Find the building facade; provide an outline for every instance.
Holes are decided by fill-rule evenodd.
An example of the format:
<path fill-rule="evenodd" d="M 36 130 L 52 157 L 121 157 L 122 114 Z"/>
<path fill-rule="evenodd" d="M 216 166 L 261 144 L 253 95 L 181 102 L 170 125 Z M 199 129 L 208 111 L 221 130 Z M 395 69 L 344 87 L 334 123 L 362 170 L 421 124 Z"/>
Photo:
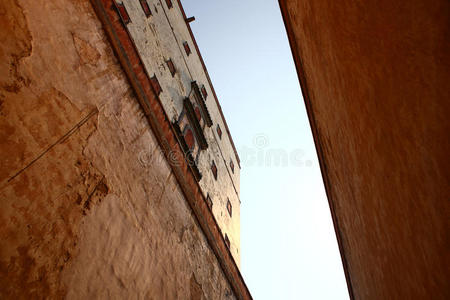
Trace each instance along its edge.
<path fill-rule="evenodd" d="M 61 0 L 49 1 L 7 0 L 0 3 L 3 20 L 0 49 L 1 149 L 0 195 L 3 207 L 0 213 L 0 298 L 65 298 L 228 299 L 252 299 L 240 272 L 240 236 L 239 159 L 217 98 L 180 2 L 146 0 Z"/>
<path fill-rule="evenodd" d="M 431 3 L 421 0 L 402 1 L 372 0 L 365 1 L 299 0 L 279 0 L 302 90 L 310 122 L 337 236 L 351 299 L 446 299 L 450 297 L 448 264 L 449 260 L 448 217 L 450 193 L 449 142 L 450 89 L 448 84 L 450 77 L 450 46 L 449 41 L 450 1 L 438 0 Z"/>
<path fill-rule="evenodd" d="M 135 1 L 117 2 L 117 7 L 122 21 L 126 27 L 143 63 L 146 72 L 150 77 L 167 116 L 177 129 L 179 142 L 193 171 L 196 175 L 204 196 L 208 201 L 225 239 L 229 241 L 232 254 L 238 264 L 240 260 L 239 249 L 240 244 L 239 227 L 240 206 L 239 191 L 239 158 L 215 93 L 191 31 L 190 31 L 180 1 Z"/>

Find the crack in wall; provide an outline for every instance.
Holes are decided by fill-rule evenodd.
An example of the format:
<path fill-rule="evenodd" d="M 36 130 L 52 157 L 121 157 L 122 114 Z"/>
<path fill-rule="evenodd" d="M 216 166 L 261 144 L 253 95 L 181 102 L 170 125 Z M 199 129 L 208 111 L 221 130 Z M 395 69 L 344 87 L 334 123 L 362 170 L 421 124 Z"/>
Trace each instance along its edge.
<path fill-rule="evenodd" d="M 54 143 L 51 145 L 35 158 L 23 168 L 16 173 L 7 180 L 7 184 L 31 166 L 37 161 L 41 158 L 55 146 L 62 143 L 66 140 L 73 134 L 84 124 L 93 116 L 98 113 L 98 109 L 96 108 L 93 110 L 85 117 L 80 121 L 65 134 L 61 137 Z"/>

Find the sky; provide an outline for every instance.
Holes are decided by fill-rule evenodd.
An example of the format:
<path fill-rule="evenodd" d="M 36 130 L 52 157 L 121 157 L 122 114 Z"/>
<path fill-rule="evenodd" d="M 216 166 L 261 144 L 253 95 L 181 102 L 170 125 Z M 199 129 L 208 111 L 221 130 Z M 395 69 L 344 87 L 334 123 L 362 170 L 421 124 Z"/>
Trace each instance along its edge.
<path fill-rule="evenodd" d="M 292 56 L 277 0 L 211 0 L 207 1 L 193 0 L 182 0 L 187 17 L 195 16 L 196 20 L 190 23 L 216 92 L 241 160 L 241 182 L 240 186 L 241 214 L 241 272 L 254 300 L 275 299 L 349 299 L 340 256 L 312 136 Z"/>

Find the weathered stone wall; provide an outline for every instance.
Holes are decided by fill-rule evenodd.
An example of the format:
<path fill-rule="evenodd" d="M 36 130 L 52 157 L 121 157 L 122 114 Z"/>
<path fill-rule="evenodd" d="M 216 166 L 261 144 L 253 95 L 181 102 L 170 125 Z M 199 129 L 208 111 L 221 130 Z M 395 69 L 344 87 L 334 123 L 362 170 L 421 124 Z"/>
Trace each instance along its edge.
<path fill-rule="evenodd" d="M 177 119 L 183 108 L 183 101 L 191 91 L 191 82 L 196 81 L 199 86 L 204 86 L 207 92 L 206 103 L 213 122 L 213 126 L 205 128 L 204 133 L 208 143 L 208 149 L 200 152 L 198 167 L 202 175 L 200 185 L 205 196 L 209 195 L 213 203 L 213 213 L 224 235 L 228 236 L 231 244 L 230 250 L 238 265 L 240 264 L 240 215 L 239 178 L 240 168 L 232 144 L 231 138 L 225 129 L 225 122 L 220 113 L 205 71 L 200 61 L 200 54 L 196 51 L 193 38 L 191 36 L 178 1 L 172 0 L 170 8 L 166 1 L 152 0 L 146 0 L 153 14 L 149 17 L 146 16 L 139 1 L 133 0 L 122 0 L 130 20 L 126 26 L 138 51 L 149 76 L 156 76 L 161 87 L 162 91 L 159 97 L 169 120 Z M 174 64 L 176 73 L 172 76 L 166 62 L 170 59 Z M 214 178 L 211 168 L 212 160 L 216 164 L 218 171 L 218 179 Z M 232 217 L 227 210 L 227 202 L 228 198 L 232 206 Z M 219 124 L 223 134 L 219 137 L 216 129 Z M 188 45 L 191 52 L 186 54 L 183 43 Z M 235 167 L 232 171 L 230 165 L 231 159 Z"/>
<path fill-rule="evenodd" d="M 450 98 L 450 46 L 449 42 L 450 2 L 445 0 L 431 1 L 416 0 L 406 1 L 374 0 L 360 1 L 306 0 L 280 0 L 283 13 L 318 151 L 320 162 L 334 220 L 351 294 L 356 299 L 449 299 L 449 232 L 448 220 L 450 192 L 449 132 Z"/>
<path fill-rule="evenodd" d="M 0 38 L 0 145 L 1 149 L 0 188 L 0 298 L 72 298 L 224 299 L 234 298 L 231 288 L 195 219 L 173 175 L 113 53 L 89 1 L 85 0 L 25 1 L 5 0 L 0 2 L 1 23 Z M 145 157 L 139 156 L 143 149 L 148 149 Z"/>

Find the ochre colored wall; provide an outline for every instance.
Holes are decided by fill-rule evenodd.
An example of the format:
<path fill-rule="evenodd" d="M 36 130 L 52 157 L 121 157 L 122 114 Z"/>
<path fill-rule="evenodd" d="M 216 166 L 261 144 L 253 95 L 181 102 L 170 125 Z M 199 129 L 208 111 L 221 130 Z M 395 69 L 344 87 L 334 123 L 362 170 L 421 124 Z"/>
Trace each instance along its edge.
<path fill-rule="evenodd" d="M 86 0 L 22 1 L 5 0 L 0 2 L 0 104 L 0 196 L 2 207 L 0 211 L 0 298 L 38 299 L 43 298 L 98 299 L 127 298 L 168 299 L 234 299 L 231 288 L 194 217 L 133 93 L 113 53 L 90 2 Z"/>
<path fill-rule="evenodd" d="M 279 0 L 282 10 L 313 131 L 351 293 L 355 299 L 449 299 L 450 295 L 448 218 L 450 193 L 449 135 L 450 131 L 450 58 L 450 2 L 445 0 L 430 1 L 418 0 L 407 1 L 373 0 L 366 1 L 302 0 Z"/>

